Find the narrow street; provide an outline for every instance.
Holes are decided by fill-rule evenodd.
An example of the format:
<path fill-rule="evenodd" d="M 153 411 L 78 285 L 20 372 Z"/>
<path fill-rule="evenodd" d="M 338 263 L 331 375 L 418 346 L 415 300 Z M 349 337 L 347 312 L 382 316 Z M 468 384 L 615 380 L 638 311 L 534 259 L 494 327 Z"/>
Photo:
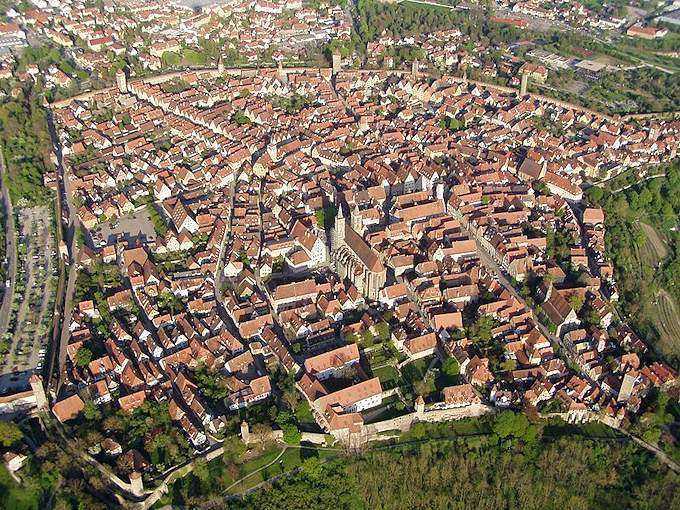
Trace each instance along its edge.
<path fill-rule="evenodd" d="M 62 321 L 55 320 L 52 354 L 48 379 L 48 385 L 56 396 L 63 381 L 63 376 L 67 353 L 67 347 L 69 334 L 68 329 L 71 319 L 73 306 L 72 302 L 77 278 L 77 262 L 79 258 L 79 250 L 76 238 L 76 232 L 79 227 L 75 208 L 72 202 L 72 196 L 67 175 L 63 163 L 61 148 L 50 110 L 48 110 L 47 121 L 54 151 L 57 157 L 57 169 L 59 186 L 57 200 L 57 224 L 60 229 L 65 212 L 68 216 L 68 223 L 65 229 L 65 236 L 63 240 L 69 249 L 70 264 L 60 260 L 60 276 L 56 301 L 56 316 L 61 315 Z"/>

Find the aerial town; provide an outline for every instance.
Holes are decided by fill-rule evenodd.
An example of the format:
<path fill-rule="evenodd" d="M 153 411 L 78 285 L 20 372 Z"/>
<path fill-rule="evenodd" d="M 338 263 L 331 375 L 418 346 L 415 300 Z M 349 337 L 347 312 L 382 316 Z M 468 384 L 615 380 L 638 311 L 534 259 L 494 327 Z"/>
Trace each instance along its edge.
<path fill-rule="evenodd" d="M 568 70 L 586 83 L 627 66 L 589 54 L 570 58 L 527 43 L 486 45 L 455 26 L 401 35 L 385 30 L 359 52 L 350 43 L 356 30 L 353 10 L 346 3 L 262 0 L 227 0 L 199 8 L 167 2 L 116 0 L 97 3 L 33 0 L 28 9 L 9 8 L 0 27 L 0 79 L 19 79 L 3 96 L 20 98 L 22 82 L 41 84 L 52 145 L 41 184 L 56 205 L 17 203 L 14 187 L 8 191 L 22 229 L 19 276 L 7 276 L 9 303 L 28 284 L 31 302 L 0 318 L 0 329 L 10 347 L 0 380 L 0 416 L 44 415 L 43 434 L 53 434 L 111 479 L 119 501 L 151 507 L 162 495 L 157 482 L 181 465 L 223 454 L 234 437 L 248 448 L 270 441 L 361 450 L 422 425 L 484 419 L 510 409 L 536 419 L 557 417 L 574 426 L 595 422 L 625 433 L 660 394 L 678 389 L 678 369 L 621 313 L 619 271 L 609 249 L 610 210 L 592 198 L 591 189 L 631 173 L 634 185 L 659 177 L 657 170 L 676 161 L 680 147 L 680 119 L 661 115 L 622 115 L 635 100 L 619 111 L 601 110 L 549 93 L 550 78 Z M 499 1 L 488 23 L 524 32 L 545 24 L 648 42 L 674 36 L 680 16 L 678 2 L 632 22 L 620 8 L 589 9 L 576 2 Z M 23 56 L 41 40 L 60 49 L 47 65 L 23 64 Z M 5 454 L 6 469 L 17 479 L 26 456 L 17 450 Z M 477 6 L 450 1 L 449 9 L 463 13 Z M 666 54 L 653 64 L 671 73 Z M 20 349 L 34 352 L 12 368 Z"/>

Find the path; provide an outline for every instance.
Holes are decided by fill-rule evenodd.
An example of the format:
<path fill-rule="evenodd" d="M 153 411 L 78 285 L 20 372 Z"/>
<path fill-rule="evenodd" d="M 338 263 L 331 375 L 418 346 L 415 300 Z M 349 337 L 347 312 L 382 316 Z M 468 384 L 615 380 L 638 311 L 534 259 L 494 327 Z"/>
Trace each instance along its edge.
<path fill-rule="evenodd" d="M 462 7 L 438 3 L 433 1 L 423 0 L 401 0 L 397 3 L 414 3 L 429 6 L 438 7 L 458 11 L 469 10 Z"/>
<path fill-rule="evenodd" d="M 228 492 L 231 488 L 239 484 L 251 476 L 261 471 L 266 469 L 276 463 L 284 454 L 288 448 L 287 446 L 282 448 L 282 449 L 278 456 L 269 463 L 246 475 L 237 480 L 227 487 L 223 492 Z"/>
<path fill-rule="evenodd" d="M 618 427 L 617 430 L 633 440 L 633 441 L 653 454 L 665 465 L 670 469 L 677 474 L 680 474 L 680 466 L 664 452 L 656 446 L 649 443 L 638 437 L 633 435 L 626 430 Z"/>

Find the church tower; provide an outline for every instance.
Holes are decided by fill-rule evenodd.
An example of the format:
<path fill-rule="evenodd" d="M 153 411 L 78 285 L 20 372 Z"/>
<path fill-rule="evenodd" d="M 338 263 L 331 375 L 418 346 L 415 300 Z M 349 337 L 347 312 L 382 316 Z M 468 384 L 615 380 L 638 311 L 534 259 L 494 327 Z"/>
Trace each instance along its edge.
<path fill-rule="evenodd" d="M 344 242 L 345 237 L 346 233 L 346 221 L 344 216 L 342 204 L 338 204 L 338 211 L 335 220 L 333 234 L 333 251 L 337 250 Z"/>

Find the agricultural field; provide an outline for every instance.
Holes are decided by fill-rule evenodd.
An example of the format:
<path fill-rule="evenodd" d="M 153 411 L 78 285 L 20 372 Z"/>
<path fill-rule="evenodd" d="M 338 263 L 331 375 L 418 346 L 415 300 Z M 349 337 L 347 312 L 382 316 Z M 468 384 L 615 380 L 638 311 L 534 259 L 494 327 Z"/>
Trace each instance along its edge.
<path fill-rule="evenodd" d="M 680 352 L 680 314 L 678 307 L 673 298 L 665 289 L 659 288 L 656 292 L 654 299 L 646 308 L 649 319 L 655 327 L 659 335 L 657 347 L 663 354 Z M 644 222 L 639 223 L 645 237 L 644 242 L 641 247 L 636 250 L 636 256 L 639 266 L 639 271 L 641 275 L 648 273 L 650 268 L 657 270 L 669 254 L 669 248 L 665 239 L 655 228 Z"/>

